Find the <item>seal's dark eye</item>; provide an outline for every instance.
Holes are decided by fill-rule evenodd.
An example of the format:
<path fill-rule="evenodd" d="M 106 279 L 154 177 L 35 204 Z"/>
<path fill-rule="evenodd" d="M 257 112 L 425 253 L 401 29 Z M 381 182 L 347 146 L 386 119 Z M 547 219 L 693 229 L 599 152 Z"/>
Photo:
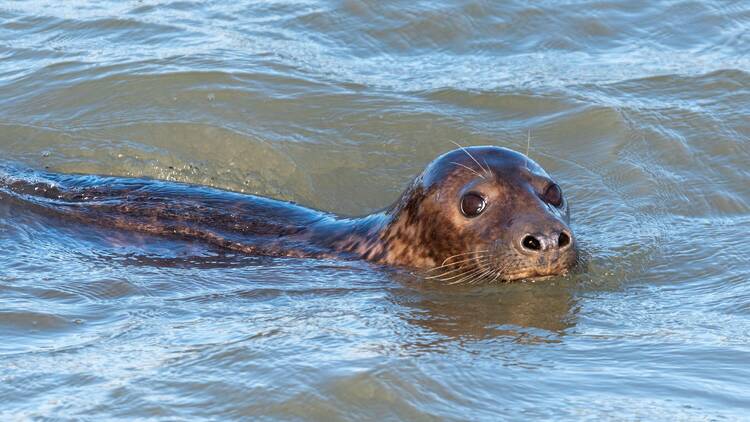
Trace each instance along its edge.
<path fill-rule="evenodd" d="M 479 194 L 475 192 L 469 192 L 462 197 L 461 202 L 461 212 L 467 217 L 475 217 L 482 213 L 486 207 L 486 202 L 484 198 Z"/>
<path fill-rule="evenodd" d="M 558 184 L 552 183 L 547 188 L 543 196 L 543 199 L 550 204 L 556 207 L 561 207 L 563 198 L 562 192 Z"/>

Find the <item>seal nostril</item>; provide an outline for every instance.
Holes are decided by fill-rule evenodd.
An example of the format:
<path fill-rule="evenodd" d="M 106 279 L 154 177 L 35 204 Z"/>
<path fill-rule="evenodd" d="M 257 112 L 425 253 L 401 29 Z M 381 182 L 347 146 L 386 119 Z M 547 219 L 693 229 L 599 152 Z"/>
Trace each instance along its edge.
<path fill-rule="evenodd" d="M 568 234 L 563 232 L 562 234 L 561 232 L 558 238 L 558 246 L 562 248 L 570 244 L 570 237 Z"/>
<path fill-rule="evenodd" d="M 541 249 L 541 244 L 539 240 L 535 237 L 530 235 L 528 235 L 523 238 L 522 242 L 522 246 L 526 249 L 537 251 Z"/>

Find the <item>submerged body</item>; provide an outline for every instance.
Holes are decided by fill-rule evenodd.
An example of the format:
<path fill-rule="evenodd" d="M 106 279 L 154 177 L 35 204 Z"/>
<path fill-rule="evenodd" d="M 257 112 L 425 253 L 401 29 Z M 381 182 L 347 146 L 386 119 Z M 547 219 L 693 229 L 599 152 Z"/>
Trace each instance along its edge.
<path fill-rule="evenodd" d="M 500 147 L 472 147 L 457 149 L 438 157 L 412 183 L 392 206 L 380 212 L 358 218 L 346 218 L 283 201 L 198 186 L 154 180 L 9 171 L 0 174 L 0 200 L 22 201 L 39 209 L 87 223 L 154 234 L 201 240 L 221 248 L 257 255 L 324 258 L 365 259 L 372 262 L 431 270 L 434 277 L 450 282 L 465 282 L 483 279 L 506 280 L 562 274 L 575 264 L 577 256 L 575 239 L 568 226 L 569 216 L 568 205 L 559 187 L 542 168 L 522 154 Z"/>

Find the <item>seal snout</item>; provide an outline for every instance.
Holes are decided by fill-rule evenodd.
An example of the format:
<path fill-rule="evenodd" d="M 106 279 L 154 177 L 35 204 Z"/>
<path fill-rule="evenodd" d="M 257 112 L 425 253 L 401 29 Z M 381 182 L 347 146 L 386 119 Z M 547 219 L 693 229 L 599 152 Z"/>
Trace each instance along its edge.
<path fill-rule="evenodd" d="M 523 236 L 519 243 L 521 252 L 532 255 L 544 253 L 551 250 L 561 251 L 570 247 L 572 240 L 572 236 L 571 231 L 564 229 L 543 233 L 530 233 Z"/>
<path fill-rule="evenodd" d="M 534 272 L 538 275 L 553 275 L 563 273 L 573 265 L 576 259 L 575 239 L 571 230 L 563 223 L 558 220 L 543 219 L 539 221 L 528 222 L 517 227 L 512 232 L 513 244 L 524 267 L 535 268 Z"/>

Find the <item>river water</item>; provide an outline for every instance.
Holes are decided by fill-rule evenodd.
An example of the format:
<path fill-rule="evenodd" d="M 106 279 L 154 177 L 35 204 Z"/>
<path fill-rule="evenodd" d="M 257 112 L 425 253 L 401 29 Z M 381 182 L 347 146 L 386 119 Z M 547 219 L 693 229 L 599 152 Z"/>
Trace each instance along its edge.
<path fill-rule="evenodd" d="M 440 420 L 554 419 L 559 420 L 739 420 L 750 416 L 750 5 L 747 1 L 330 1 L 246 1 L 0 1 L 0 155 L 3 162 L 52 171 L 160 178 L 271 196 L 345 214 L 365 214 L 391 203 L 426 163 L 455 145 L 500 145 L 526 152 L 559 180 L 571 204 L 572 224 L 588 260 L 574 275 L 535 282 L 447 287 L 402 270 L 363 263 L 236 256 L 198 244 L 91 227 L 37 213 L 18 204 L 0 203 L 0 415 L 1 419 L 137 419 Z"/>

